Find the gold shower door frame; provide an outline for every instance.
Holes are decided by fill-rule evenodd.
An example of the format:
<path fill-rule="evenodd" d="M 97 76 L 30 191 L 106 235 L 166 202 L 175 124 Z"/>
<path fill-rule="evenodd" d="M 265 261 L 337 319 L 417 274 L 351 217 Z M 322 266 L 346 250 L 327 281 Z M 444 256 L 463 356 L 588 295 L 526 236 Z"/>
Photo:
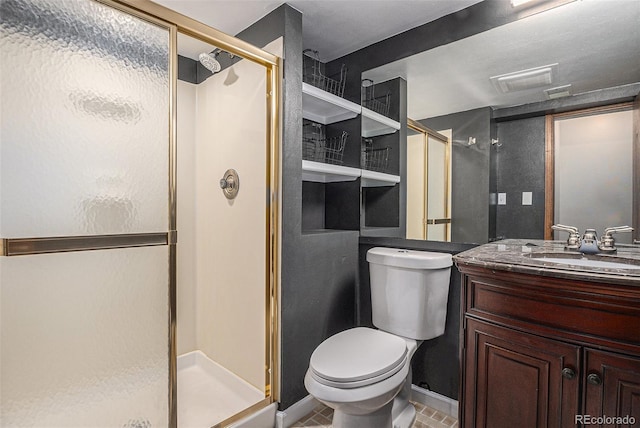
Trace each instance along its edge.
<path fill-rule="evenodd" d="M 37 238 L 0 239 L 0 256 L 14 256 L 65 252 L 163 245 L 169 245 L 169 347 L 168 351 L 169 363 L 169 427 L 177 428 L 177 360 L 176 337 L 176 293 L 177 277 L 176 266 L 177 222 L 176 203 L 177 81 L 177 34 L 180 32 L 213 45 L 235 55 L 265 67 L 267 76 L 266 81 L 266 116 L 267 139 L 265 146 L 267 163 L 266 168 L 266 181 L 269 197 L 265 214 L 266 232 L 265 288 L 266 300 L 265 399 L 215 426 L 224 427 L 252 413 L 265 407 L 279 399 L 279 381 L 278 304 L 280 236 L 279 226 L 280 210 L 279 190 L 280 176 L 280 135 L 281 59 L 240 39 L 233 37 L 174 11 L 147 0 L 95 0 L 104 4 L 167 29 L 170 37 L 170 114 L 168 118 L 169 134 L 169 232 L 157 233 Z"/>
<path fill-rule="evenodd" d="M 424 197 L 422 227 L 422 240 L 429 240 L 428 231 L 428 226 L 443 224 L 445 227 L 445 240 L 450 241 L 451 216 L 449 206 L 449 195 L 451 187 L 450 165 L 451 153 L 451 141 L 445 136 L 423 125 L 418 121 L 408 118 L 406 123 L 410 129 L 423 135 L 424 157 L 423 163 L 424 167 L 423 173 Z M 445 145 L 444 174 L 444 214 L 444 218 L 429 218 L 429 180 L 428 176 L 429 154 L 429 136 Z"/>

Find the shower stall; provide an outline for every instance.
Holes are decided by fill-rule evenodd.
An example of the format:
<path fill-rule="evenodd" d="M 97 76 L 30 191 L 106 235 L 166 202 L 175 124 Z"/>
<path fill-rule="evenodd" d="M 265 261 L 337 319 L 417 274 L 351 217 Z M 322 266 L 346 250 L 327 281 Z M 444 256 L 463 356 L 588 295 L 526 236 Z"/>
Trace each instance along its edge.
<path fill-rule="evenodd" d="M 180 427 L 198 427 L 209 421 L 219 422 L 263 400 L 269 388 L 269 373 L 265 371 L 268 355 L 265 309 L 269 297 L 265 292 L 265 279 L 269 272 L 264 268 L 268 250 L 265 244 L 266 226 L 265 217 L 264 178 L 267 173 L 266 130 L 264 126 L 266 79 L 263 67 L 220 51 L 215 46 L 178 34 L 178 50 L 183 62 L 196 67 L 189 77 L 180 72 L 177 89 L 178 103 L 177 141 L 178 177 L 177 199 L 178 219 L 177 299 L 178 419 Z M 278 39 L 263 49 L 281 56 L 282 41 Z M 200 52 L 217 52 L 217 59 L 207 53 L 202 64 Z"/>
<path fill-rule="evenodd" d="M 1 0 L 0 5 L 0 221 L 0 425 L 4 427 L 223 427 L 277 401 L 278 159 L 279 57 L 145 0 Z M 180 41 L 231 53 L 235 60 L 196 85 L 178 79 Z M 267 48 L 278 53 L 278 42 Z"/>

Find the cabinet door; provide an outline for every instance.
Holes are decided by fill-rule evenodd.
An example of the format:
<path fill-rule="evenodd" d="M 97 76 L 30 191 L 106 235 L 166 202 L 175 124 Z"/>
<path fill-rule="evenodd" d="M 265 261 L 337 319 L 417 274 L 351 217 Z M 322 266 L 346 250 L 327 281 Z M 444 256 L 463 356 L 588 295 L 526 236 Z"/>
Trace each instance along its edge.
<path fill-rule="evenodd" d="M 584 375 L 585 395 L 584 414 L 593 417 L 622 417 L 622 421 L 612 420 L 611 423 L 602 426 L 629 427 L 640 427 L 640 357 L 628 356 L 588 349 L 585 352 L 585 370 Z M 631 424 L 623 418 L 627 416 L 632 417 L 636 422 Z"/>
<path fill-rule="evenodd" d="M 579 402 L 580 347 L 574 346 L 467 318 L 465 333 L 465 363 L 464 385 L 463 426 L 470 428 L 518 428 L 563 427 L 575 426 L 574 419 Z"/>

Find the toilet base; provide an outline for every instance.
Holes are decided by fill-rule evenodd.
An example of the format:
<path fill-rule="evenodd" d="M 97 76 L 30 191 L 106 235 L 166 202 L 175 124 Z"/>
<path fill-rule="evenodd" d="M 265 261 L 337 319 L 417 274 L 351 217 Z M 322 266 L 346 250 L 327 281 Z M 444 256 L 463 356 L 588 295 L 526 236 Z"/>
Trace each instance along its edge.
<path fill-rule="evenodd" d="M 416 411 L 414 406 L 410 402 L 397 417 L 395 417 L 392 422 L 393 428 L 410 428 L 413 424 L 415 420 L 416 416 Z"/>
<path fill-rule="evenodd" d="M 350 415 L 336 409 L 334 412 L 332 423 L 333 428 L 355 428 L 392 427 L 392 412 L 393 400 L 375 412 L 364 415 Z"/>
<path fill-rule="evenodd" d="M 393 400 L 392 415 L 393 428 L 409 428 L 413 425 L 416 415 L 416 410 L 412 403 L 410 403 L 412 378 L 412 369 L 410 368 L 406 379 L 402 388 L 398 394 Z"/>

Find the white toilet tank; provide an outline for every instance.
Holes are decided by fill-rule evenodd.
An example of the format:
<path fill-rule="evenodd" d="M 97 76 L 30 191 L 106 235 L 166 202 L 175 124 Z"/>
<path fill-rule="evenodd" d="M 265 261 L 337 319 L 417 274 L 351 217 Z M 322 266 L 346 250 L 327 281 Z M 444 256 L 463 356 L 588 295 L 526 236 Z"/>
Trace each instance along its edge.
<path fill-rule="evenodd" d="M 446 253 L 427 252 L 402 249 L 376 247 L 367 251 L 367 261 L 369 261 L 373 323 L 377 328 L 390 333 L 417 340 L 428 340 L 444 334 L 452 256 Z"/>

